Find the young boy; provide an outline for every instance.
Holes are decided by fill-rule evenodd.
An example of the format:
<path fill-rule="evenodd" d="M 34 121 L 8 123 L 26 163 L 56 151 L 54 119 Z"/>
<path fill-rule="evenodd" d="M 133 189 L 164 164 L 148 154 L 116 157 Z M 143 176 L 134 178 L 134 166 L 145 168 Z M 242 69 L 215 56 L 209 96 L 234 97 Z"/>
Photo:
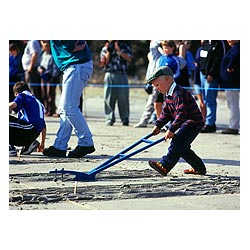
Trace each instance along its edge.
<path fill-rule="evenodd" d="M 165 134 L 165 139 L 172 139 L 167 154 L 163 156 L 160 162 L 154 161 L 149 161 L 150 166 L 164 176 L 166 176 L 175 165 L 181 157 L 189 164 L 191 165 L 191 169 L 184 170 L 184 174 L 195 174 L 206 175 L 206 167 L 202 161 L 191 148 L 191 144 L 204 126 L 204 123 L 202 115 L 194 99 L 190 93 L 174 82 L 172 70 L 167 66 L 163 66 L 155 69 L 151 76 L 149 77 L 148 82 L 152 84 L 158 91 L 166 96 L 164 105 L 160 116 L 155 123 L 155 126 L 151 132 L 155 135 L 160 133 L 162 127 L 170 121 L 172 122 Z"/>
<path fill-rule="evenodd" d="M 17 112 L 17 117 L 10 115 L 9 118 L 9 152 L 10 156 L 15 156 L 16 154 L 14 146 L 23 146 L 21 153 L 25 155 L 29 154 L 38 148 L 38 151 L 43 151 L 46 133 L 46 126 L 44 118 L 44 108 L 40 101 L 34 96 L 30 92 L 30 90 L 27 84 L 23 82 L 18 82 L 13 86 L 13 90 L 15 97 L 14 101 L 9 103 L 9 110 L 12 111 L 13 110 Z M 40 134 L 41 132 L 41 139 L 40 144 L 36 139 Z"/>

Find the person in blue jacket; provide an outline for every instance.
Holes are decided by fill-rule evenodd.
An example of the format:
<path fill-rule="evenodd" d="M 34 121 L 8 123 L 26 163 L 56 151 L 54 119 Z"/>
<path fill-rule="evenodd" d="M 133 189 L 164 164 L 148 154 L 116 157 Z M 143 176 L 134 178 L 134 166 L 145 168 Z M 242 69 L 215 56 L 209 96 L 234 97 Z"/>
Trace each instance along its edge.
<path fill-rule="evenodd" d="M 225 55 L 222 60 L 220 68 L 220 74 L 221 86 L 225 91 L 226 98 L 228 107 L 230 110 L 229 127 L 221 132 L 224 134 L 238 134 L 240 125 L 240 105 L 239 101 L 240 97 L 240 40 L 227 40 L 228 44 L 229 44 L 230 48 Z"/>
<path fill-rule="evenodd" d="M 9 111 L 17 113 L 15 116 L 11 115 L 9 117 L 9 156 L 16 156 L 17 154 L 15 146 L 23 146 L 21 150 L 21 154 L 26 155 L 31 153 L 38 148 L 38 151 L 43 152 L 44 148 L 46 133 L 46 124 L 44 118 L 44 107 L 40 101 L 32 94 L 28 86 L 25 82 L 19 81 L 13 87 L 13 92 L 15 96 L 15 99 L 9 103 Z M 36 140 L 39 135 L 41 135 L 40 143 Z"/>
<path fill-rule="evenodd" d="M 166 66 L 170 67 L 173 72 L 174 76 L 174 79 L 177 79 L 180 75 L 180 67 L 179 62 L 176 56 L 175 57 L 176 49 L 176 44 L 174 40 L 163 40 L 161 43 L 163 53 L 159 58 L 156 63 L 156 67 L 165 66 Z M 157 120 L 160 116 L 162 110 L 162 106 L 164 102 L 164 98 L 165 99 L 163 94 L 158 92 L 157 95 L 156 102 L 155 100 L 154 106 L 157 118 Z"/>
<path fill-rule="evenodd" d="M 92 138 L 92 134 L 86 121 L 84 116 L 79 107 L 80 98 L 83 90 L 92 74 L 93 68 L 92 55 L 86 41 L 82 40 L 51 40 L 50 44 L 52 55 L 57 66 L 62 73 L 63 71 L 62 90 L 59 104 L 60 122 L 60 126 L 53 145 L 48 148 L 44 149 L 43 153 L 45 156 L 66 157 L 67 150 L 72 131 L 74 131 L 78 139 L 78 144 L 73 151 L 68 152 L 68 157 L 73 158 L 80 158 L 95 151 L 94 143 Z"/>

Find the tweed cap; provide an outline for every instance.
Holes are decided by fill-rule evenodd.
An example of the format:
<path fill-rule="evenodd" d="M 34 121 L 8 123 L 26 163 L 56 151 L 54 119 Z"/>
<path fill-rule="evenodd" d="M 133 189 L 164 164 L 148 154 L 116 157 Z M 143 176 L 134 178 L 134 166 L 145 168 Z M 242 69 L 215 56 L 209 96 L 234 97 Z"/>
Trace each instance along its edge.
<path fill-rule="evenodd" d="M 149 77 L 147 81 L 147 83 L 152 84 L 151 82 L 160 76 L 166 75 L 167 76 L 173 76 L 173 73 L 171 69 L 169 68 L 171 67 L 166 66 L 162 66 L 157 68 L 153 71 L 153 72 Z"/>

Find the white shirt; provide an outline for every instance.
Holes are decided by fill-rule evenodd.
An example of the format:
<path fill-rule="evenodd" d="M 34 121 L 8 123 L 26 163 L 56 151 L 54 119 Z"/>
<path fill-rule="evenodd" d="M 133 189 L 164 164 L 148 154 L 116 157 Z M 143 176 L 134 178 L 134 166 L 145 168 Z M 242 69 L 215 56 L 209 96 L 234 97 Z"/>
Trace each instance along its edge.
<path fill-rule="evenodd" d="M 32 54 L 36 52 L 39 55 L 38 58 L 37 62 L 35 66 L 38 66 L 40 62 L 40 60 L 41 48 L 38 40 L 29 40 L 25 47 L 24 52 L 22 58 L 22 65 L 24 70 L 27 70 L 30 64 Z"/>
<path fill-rule="evenodd" d="M 176 85 L 176 84 L 177 83 L 173 82 L 168 92 L 167 94 L 166 92 L 166 96 L 172 96 L 173 94 L 174 89 Z"/>

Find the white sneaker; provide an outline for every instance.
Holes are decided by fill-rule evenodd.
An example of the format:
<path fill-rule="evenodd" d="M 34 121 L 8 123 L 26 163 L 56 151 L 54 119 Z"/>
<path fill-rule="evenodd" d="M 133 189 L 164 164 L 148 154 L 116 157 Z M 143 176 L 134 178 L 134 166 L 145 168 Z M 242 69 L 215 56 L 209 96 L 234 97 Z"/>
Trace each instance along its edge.
<path fill-rule="evenodd" d="M 11 145 L 9 145 L 9 155 L 10 157 L 14 157 L 17 156 L 17 152 L 15 147 Z"/>
<path fill-rule="evenodd" d="M 147 123 L 145 122 L 140 122 L 136 124 L 132 127 L 137 128 L 143 128 L 147 127 Z"/>
<path fill-rule="evenodd" d="M 23 155 L 27 155 L 31 153 L 38 147 L 40 143 L 36 140 L 34 141 L 29 145 L 25 146 L 24 145 L 21 151 L 22 156 Z"/>

